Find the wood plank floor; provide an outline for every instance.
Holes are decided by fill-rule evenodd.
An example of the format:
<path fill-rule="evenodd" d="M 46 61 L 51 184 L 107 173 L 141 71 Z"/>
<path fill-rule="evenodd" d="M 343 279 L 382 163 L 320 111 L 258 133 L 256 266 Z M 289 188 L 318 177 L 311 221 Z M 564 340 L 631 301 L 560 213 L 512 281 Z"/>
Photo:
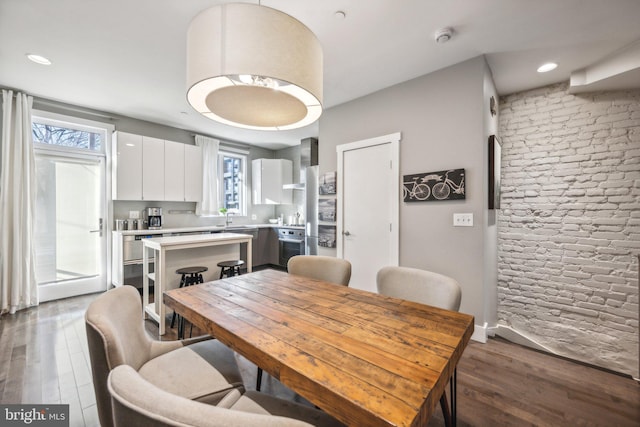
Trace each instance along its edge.
<path fill-rule="evenodd" d="M 632 379 L 539 352 L 499 339 L 490 339 L 487 344 L 471 342 L 461 360 L 458 370 L 458 421 L 460 426 L 640 426 L 640 385 Z M 70 405 L 70 426 L 99 426 L 92 385 L 84 322 L 84 311 L 96 295 L 88 295 L 42 304 L 36 308 L 24 310 L 13 316 L 5 315 L 0 318 L 0 403 L 65 403 Z M 428 426 L 443 426 L 442 417 L 438 410 Z M 157 336 L 157 325 L 151 321 L 145 321 L 146 328 L 153 336 Z M 263 391 L 276 390 L 273 379 L 265 379 Z M 169 329 L 164 339 L 175 339 L 175 330 Z M 254 377 L 246 386 L 251 389 L 255 381 Z"/>

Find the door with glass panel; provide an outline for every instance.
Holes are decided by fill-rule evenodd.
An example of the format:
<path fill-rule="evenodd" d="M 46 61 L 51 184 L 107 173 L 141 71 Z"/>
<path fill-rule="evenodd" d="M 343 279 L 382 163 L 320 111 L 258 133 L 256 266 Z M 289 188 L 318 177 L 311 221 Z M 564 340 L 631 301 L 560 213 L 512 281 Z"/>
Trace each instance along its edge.
<path fill-rule="evenodd" d="M 36 147 L 36 165 L 37 191 L 35 236 L 36 258 L 36 276 L 39 286 L 40 301 L 44 301 L 100 291 L 106 289 L 105 177 L 105 165 L 104 156 L 83 152 L 77 147 L 66 149 L 43 146 L 38 143 L 34 127 L 34 143 Z M 68 133 L 75 130 L 67 128 Z"/>

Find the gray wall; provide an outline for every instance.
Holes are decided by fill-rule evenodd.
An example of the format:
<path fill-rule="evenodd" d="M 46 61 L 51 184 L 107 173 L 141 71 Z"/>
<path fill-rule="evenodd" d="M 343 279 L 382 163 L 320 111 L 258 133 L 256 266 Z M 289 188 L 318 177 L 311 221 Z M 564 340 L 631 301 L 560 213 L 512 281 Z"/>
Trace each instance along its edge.
<path fill-rule="evenodd" d="M 319 151 L 320 173 L 337 170 L 337 145 L 397 132 L 402 134 L 400 145 L 401 158 L 400 175 L 460 168 L 464 168 L 466 173 L 466 200 L 413 203 L 400 203 L 400 265 L 431 270 L 453 277 L 459 281 L 463 290 L 461 311 L 475 316 L 476 328 L 495 318 L 495 301 L 485 301 L 495 299 L 495 254 L 484 254 L 489 250 L 495 251 L 495 243 L 486 241 L 495 238 L 495 232 L 488 232 L 486 147 L 488 135 L 496 129 L 496 117 L 490 117 L 488 110 L 488 94 L 495 93 L 489 70 L 483 56 L 389 88 L 345 104 L 326 110 L 320 120 Z M 474 213 L 474 227 L 452 227 L 452 213 Z"/>
<path fill-rule="evenodd" d="M 638 255 L 640 251 L 640 91 L 594 93 L 574 95 L 568 93 L 565 83 L 502 97 L 501 104 L 500 132 L 503 138 L 503 204 L 499 219 L 499 334 L 506 327 L 558 354 L 638 376 Z"/>

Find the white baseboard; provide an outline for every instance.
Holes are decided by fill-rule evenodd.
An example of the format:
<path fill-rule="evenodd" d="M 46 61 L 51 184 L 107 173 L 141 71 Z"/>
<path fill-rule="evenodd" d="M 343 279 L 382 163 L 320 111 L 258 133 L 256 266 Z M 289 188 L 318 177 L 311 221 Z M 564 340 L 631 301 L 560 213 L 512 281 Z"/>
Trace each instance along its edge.
<path fill-rule="evenodd" d="M 493 328 L 495 330 L 495 334 L 509 341 L 528 347 L 538 350 L 544 351 L 553 354 L 557 355 L 557 353 L 551 349 L 539 343 L 525 335 L 507 326 L 501 325 L 497 325 L 497 327 Z"/>
<path fill-rule="evenodd" d="M 478 341 L 476 342 L 486 343 L 489 335 L 489 331 L 488 324 L 485 322 L 482 326 L 480 325 L 474 325 L 474 331 L 471 337 L 471 340 Z"/>

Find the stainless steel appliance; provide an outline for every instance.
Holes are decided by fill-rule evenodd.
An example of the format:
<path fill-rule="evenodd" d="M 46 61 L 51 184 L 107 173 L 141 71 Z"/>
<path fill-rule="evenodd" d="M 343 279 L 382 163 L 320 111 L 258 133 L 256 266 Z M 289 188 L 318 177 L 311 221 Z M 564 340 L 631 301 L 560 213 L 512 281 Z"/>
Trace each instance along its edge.
<path fill-rule="evenodd" d="M 305 231 L 300 228 L 288 228 L 284 227 L 282 228 L 278 228 L 279 252 L 279 265 L 282 267 L 286 267 L 289 259 L 293 256 L 305 254 Z"/>
<path fill-rule="evenodd" d="M 305 198 L 304 211 L 302 217 L 305 222 L 304 238 L 306 243 L 303 249 L 303 253 L 309 255 L 318 255 L 318 192 L 319 176 L 318 157 L 318 139 L 310 137 L 301 140 L 300 149 L 300 183 L 284 185 L 283 188 L 304 191 L 304 200 Z"/>
<path fill-rule="evenodd" d="M 319 173 L 319 166 L 308 166 L 305 171 L 306 176 L 305 187 L 305 197 L 306 201 L 304 217 L 306 222 L 305 227 L 305 254 L 310 255 L 318 255 L 318 195 Z"/>
<path fill-rule="evenodd" d="M 149 238 L 158 237 L 161 235 L 126 235 L 122 237 L 122 260 L 124 264 L 139 264 L 142 262 L 143 254 L 143 244 L 142 239 Z"/>
<path fill-rule="evenodd" d="M 161 229 L 162 227 L 162 208 L 154 207 L 148 207 L 145 211 L 147 218 L 148 229 L 152 230 Z"/>

